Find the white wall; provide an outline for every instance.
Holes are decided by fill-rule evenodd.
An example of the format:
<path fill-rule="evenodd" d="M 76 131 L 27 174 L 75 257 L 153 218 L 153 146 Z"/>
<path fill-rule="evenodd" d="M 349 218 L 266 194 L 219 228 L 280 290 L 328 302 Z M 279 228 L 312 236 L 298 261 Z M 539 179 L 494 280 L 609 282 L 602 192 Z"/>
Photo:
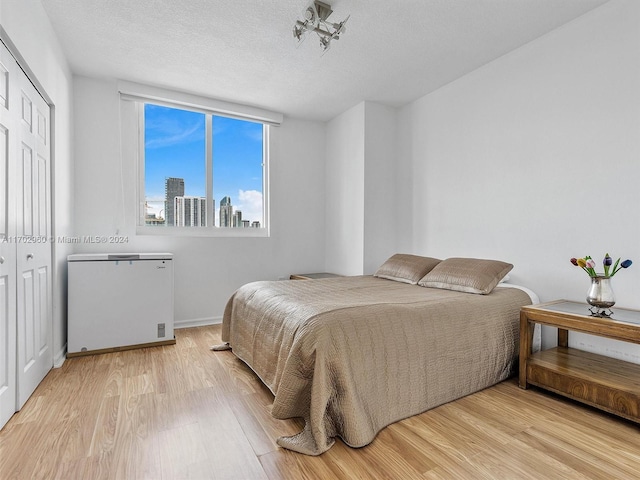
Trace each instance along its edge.
<path fill-rule="evenodd" d="M 364 175 L 365 147 L 364 136 L 365 130 L 364 101 L 327 123 L 326 144 L 326 175 L 325 179 L 326 225 L 325 235 L 326 243 L 326 271 L 346 275 L 362 275 L 364 266 Z"/>
<path fill-rule="evenodd" d="M 34 76 L 54 105 L 53 126 L 53 199 L 54 207 L 53 230 L 54 236 L 73 234 L 73 168 L 72 145 L 73 135 L 72 116 L 72 77 L 67 63 L 45 12 L 39 0 L 1 0 L 0 5 L 0 24 L 18 53 Z M 53 306 L 54 310 L 53 333 L 54 363 L 61 364 L 64 359 L 66 340 L 66 257 L 71 251 L 67 245 L 55 243 L 54 247 L 53 270 Z"/>
<path fill-rule="evenodd" d="M 76 235 L 127 235 L 130 242 L 120 245 L 75 244 L 75 252 L 131 251 L 172 252 L 175 259 L 175 316 L 178 326 L 220 320 L 227 300 L 240 285 L 253 281 L 288 278 L 290 274 L 324 270 L 324 191 L 325 125 L 286 117 L 281 127 L 274 127 L 270 165 L 271 238 L 206 238 L 135 235 L 137 165 L 134 158 L 123 158 L 120 154 L 121 144 L 131 140 L 120 136 L 120 103 L 116 82 L 74 76 L 76 181 Z M 127 121 L 127 116 L 122 114 L 122 121 Z"/>
<path fill-rule="evenodd" d="M 599 260 L 607 252 L 637 262 L 612 280 L 619 306 L 640 308 L 640 224 L 638 217 L 640 203 L 640 1 L 615 0 L 401 109 L 398 124 L 401 164 L 396 190 L 403 208 L 399 220 L 399 248 L 438 257 L 461 256 L 502 259 L 515 265 L 510 278 L 537 291 L 543 301 L 564 298 L 584 302 L 589 283 L 587 275 L 569 263 L 569 258 L 590 255 Z M 640 362 L 640 347 L 581 336 L 573 336 L 579 345 Z M 554 343 L 554 332 L 547 330 L 542 338 L 546 345 Z"/>
<path fill-rule="evenodd" d="M 398 206 L 395 201 L 396 143 L 397 109 L 366 101 L 359 104 L 333 119 L 327 125 L 326 192 L 326 271 L 347 275 L 372 274 L 389 256 L 396 252 L 396 219 Z"/>
<path fill-rule="evenodd" d="M 382 263 L 393 254 L 398 252 L 396 242 L 397 218 L 402 205 L 398 203 L 395 189 L 397 164 L 397 150 L 396 137 L 397 109 L 370 102 L 365 102 L 365 128 L 364 203 L 365 207 L 364 216 L 364 274 L 373 274 Z"/>

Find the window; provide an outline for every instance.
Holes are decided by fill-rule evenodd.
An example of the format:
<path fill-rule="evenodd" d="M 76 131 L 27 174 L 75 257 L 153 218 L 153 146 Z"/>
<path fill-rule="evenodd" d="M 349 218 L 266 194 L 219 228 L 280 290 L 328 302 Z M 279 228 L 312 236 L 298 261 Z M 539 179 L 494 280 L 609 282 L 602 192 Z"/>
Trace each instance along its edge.
<path fill-rule="evenodd" d="M 159 227 L 265 228 L 264 204 L 265 130 L 269 127 L 261 123 L 203 113 L 149 103 L 144 103 L 142 111 L 144 127 L 141 131 L 144 148 L 144 225 Z"/>
<path fill-rule="evenodd" d="M 269 231 L 268 172 L 270 125 L 280 125 L 282 115 L 254 108 L 123 82 L 119 83 L 121 99 L 129 103 L 137 114 L 139 174 L 138 189 L 138 233 L 223 236 L 267 236 Z M 132 111 L 128 106 L 123 112 Z"/>

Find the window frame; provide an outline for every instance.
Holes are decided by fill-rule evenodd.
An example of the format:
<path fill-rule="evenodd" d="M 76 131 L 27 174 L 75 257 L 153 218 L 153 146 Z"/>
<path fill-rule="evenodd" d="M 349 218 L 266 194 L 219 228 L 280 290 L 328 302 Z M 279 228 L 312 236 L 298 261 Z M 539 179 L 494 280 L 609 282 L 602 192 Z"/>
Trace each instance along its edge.
<path fill-rule="evenodd" d="M 272 126 L 279 126 L 284 116 L 280 114 L 252 107 L 151 87 L 120 81 L 119 86 L 121 100 L 134 101 L 137 118 L 137 171 L 136 194 L 137 205 L 136 218 L 136 234 L 143 235 L 204 237 L 270 237 L 270 177 L 269 173 Z M 145 145 L 144 104 L 150 104 L 191 111 L 205 114 L 205 183 L 207 203 L 207 226 L 201 227 L 154 226 L 145 224 Z M 210 208 L 213 204 L 213 135 L 212 120 L 214 116 L 233 118 L 263 124 L 263 158 L 262 195 L 263 223 L 260 228 L 251 227 L 247 228 L 219 227 L 214 225 L 215 211 Z"/>

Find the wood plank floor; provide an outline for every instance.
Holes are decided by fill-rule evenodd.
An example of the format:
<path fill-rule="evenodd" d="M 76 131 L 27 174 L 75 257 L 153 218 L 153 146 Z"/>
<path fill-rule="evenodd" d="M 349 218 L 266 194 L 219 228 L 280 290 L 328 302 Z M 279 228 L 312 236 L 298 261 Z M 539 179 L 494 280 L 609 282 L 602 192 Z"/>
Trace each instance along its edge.
<path fill-rule="evenodd" d="M 51 371 L 24 407 L 0 432 L 0 478 L 5 479 L 288 479 L 619 479 L 640 478 L 640 426 L 535 389 L 521 390 L 512 380 L 385 428 L 369 446 L 355 450 L 338 441 L 334 447 L 320 457 L 309 457 L 281 449 L 274 443 L 277 436 L 295 434 L 302 426 L 298 420 L 275 420 L 268 414 L 273 397 L 250 370 L 230 352 L 210 352 L 209 346 L 220 342 L 220 325 L 176 330 L 177 344 L 66 360 L 62 368 Z"/>

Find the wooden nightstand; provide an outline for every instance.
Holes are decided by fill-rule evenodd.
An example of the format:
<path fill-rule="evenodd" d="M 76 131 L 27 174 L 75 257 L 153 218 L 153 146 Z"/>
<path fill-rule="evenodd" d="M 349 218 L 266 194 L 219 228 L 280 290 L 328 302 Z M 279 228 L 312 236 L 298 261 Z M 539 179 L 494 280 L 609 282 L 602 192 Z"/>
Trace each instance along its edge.
<path fill-rule="evenodd" d="M 320 273 L 314 273 L 294 274 L 290 275 L 290 280 L 300 280 L 321 279 L 328 278 L 341 277 L 341 275 L 330 273 L 322 272 Z"/>
<path fill-rule="evenodd" d="M 543 304 L 522 307 L 520 323 L 520 348 L 519 387 L 526 389 L 528 385 L 534 385 L 640 423 L 640 365 L 568 347 L 568 330 L 640 344 L 640 311 L 614 308 L 612 317 L 606 318 L 591 316 L 587 304 L 560 300 Z M 531 354 L 531 349 L 535 323 L 558 327 L 558 347 Z"/>

